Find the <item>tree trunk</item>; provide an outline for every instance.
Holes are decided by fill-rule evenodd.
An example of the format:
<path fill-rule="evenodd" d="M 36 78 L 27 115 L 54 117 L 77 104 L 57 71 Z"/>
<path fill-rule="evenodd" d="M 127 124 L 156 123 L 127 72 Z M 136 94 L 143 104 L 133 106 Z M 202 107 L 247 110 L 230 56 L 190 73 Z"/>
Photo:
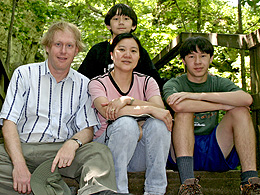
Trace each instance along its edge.
<path fill-rule="evenodd" d="M 12 34 L 14 19 L 15 13 L 16 3 L 19 1 L 17 0 L 13 0 L 12 14 L 10 24 L 8 33 L 7 48 L 7 55 L 5 63 L 5 65 L 7 69 L 8 72 L 9 70 L 8 75 L 10 71 L 10 60 L 11 52 L 12 38 Z"/>
<path fill-rule="evenodd" d="M 201 0 L 197 0 L 197 9 L 198 7 L 197 12 L 197 32 L 201 32 Z"/>
<path fill-rule="evenodd" d="M 187 31 L 185 24 L 184 17 L 180 8 L 178 5 L 177 0 L 175 2 L 175 4 L 180 13 L 181 17 L 182 24 L 185 31 L 186 33 Z"/>

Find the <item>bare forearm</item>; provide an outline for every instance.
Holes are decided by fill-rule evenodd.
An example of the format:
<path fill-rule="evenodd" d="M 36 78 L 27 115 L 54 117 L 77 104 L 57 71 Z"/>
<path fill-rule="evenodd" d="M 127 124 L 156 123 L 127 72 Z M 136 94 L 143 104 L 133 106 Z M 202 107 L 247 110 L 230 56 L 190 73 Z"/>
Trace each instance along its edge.
<path fill-rule="evenodd" d="M 118 117 L 125 115 L 134 115 L 149 114 L 151 106 L 127 106 L 123 107 L 123 108 L 119 110 L 118 115 Z"/>
<path fill-rule="evenodd" d="M 251 95 L 241 90 L 242 91 L 228 92 L 209 93 L 201 93 L 201 100 L 208 101 L 214 103 L 229 105 L 238 107 L 243 106 L 250 106 L 252 103 L 252 99 Z"/>
<path fill-rule="evenodd" d="M 164 108 L 164 105 L 162 101 L 159 101 L 158 102 L 158 98 L 154 96 L 154 97 L 151 98 L 147 101 L 144 101 L 136 99 L 133 101 L 132 106 L 152 106 L 160 108 Z M 156 99 L 157 101 L 153 102 L 153 100 L 152 101 L 148 101 L 150 100 L 152 100 L 150 99 Z M 160 96 L 157 97 L 161 98 Z"/>
<path fill-rule="evenodd" d="M 108 102 L 107 98 L 103 97 L 96 98 L 94 102 L 95 107 L 104 118 L 114 120 L 119 117 L 125 115 L 132 115 L 149 114 L 149 112 L 148 108 L 163 109 L 164 109 L 164 105 L 162 100 L 160 96 L 154 96 L 149 99 L 148 102 L 136 99 L 134 101 L 130 102 L 130 98 L 127 96 L 123 96 L 121 97 L 116 99 L 112 101 Z"/>
<path fill-rule="evenodd" d="M 199 93 L 195 93 L 185 92 L 175 93 L 171 95 L 167 98 L 167 102 L 170 107 L 176 112 L 200 112 L 216 110 L 229 110 L 235 107 L 241 107 L 245 106 L 248 107 L 252 102 L 252 97 L 247 93 L 241 90 L 242 91 L 229 92 L 225 92 Z"/>
<path fill-rule="evenodd" d="M 191 112 L 193 113 L 198 112 L 202 112 L 218 110 L 228 110 L 226 109 L 230 107 L 227 105 L 226 105 L 215 103 L 205 101 L 191 100 L 185 100 L 176 105 L 170 105 L 172 109 L 176 112 Z"/>
<path fill-rule="evenodd" d="M 128 110 L 127 107 L 125 107 L 119 111 L 119 115 L 121 116 L 130 114 L 134 115 L 147 114 L 154 116 L 153 117 L 163 121 L 167 127 L 168 130 L 171 131 L 172 131 L 172 117 L 169 111 L 165 109 L 160 108 L 151 106 L 128 106 Z"/>
<path fill-rule="evenodd" d="M 83 143 L 81 144 L 85 144 L 91 142 L 93 139 L 93 127 L 90 127 L 86 128 L 77 133 L 73 136 L 73 138 L 78 139 Z"/>
<path fill-rule="evenodd" d="M 4 139 L 5 147 L 5 148 L 11 159 L 14 166 L 19 164 L 21 163 L 26 164 L 25 161 L 22 151 L 20 139 L 17 131 L 16 124 L 15 125 L 12 121 L 6 120 L 4 120 L 4 122 L 2 130 Z"/>

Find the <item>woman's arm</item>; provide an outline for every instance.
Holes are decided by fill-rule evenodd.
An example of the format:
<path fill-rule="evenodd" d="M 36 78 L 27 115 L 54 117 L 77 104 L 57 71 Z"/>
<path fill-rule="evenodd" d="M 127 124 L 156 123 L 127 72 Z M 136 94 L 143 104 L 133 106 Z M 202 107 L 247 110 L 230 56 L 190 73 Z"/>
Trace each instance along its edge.
<path fill-rule="evenodd" d="M 164 121 L 167 127 L 171 132 L 172 128 L 172 117 L 169 111 L 164 109 L 164 106 L 160 96 L 154 96 L 147 101 L 149 102 L 138 100 L 139 101 L 134 100 L 135 103 L 131 105 L 127 104 L 119 109 L 115 113 L 115 108 L 111 106 L 115 105 L 112 103 L 113 101 L 109 102 L 110 103 L 111 103 L 108 107 L 108 99 L 104 97 L 99 97 L 94 100 L 94 104 L 96 108 L 104 118 L 112 120 L 114 120 L 121 116 L 128 115 L 136 115 L 149 114 L 156 118 L 161 120 Z M 141 104 L 137 105 L 138 101 Z"/>

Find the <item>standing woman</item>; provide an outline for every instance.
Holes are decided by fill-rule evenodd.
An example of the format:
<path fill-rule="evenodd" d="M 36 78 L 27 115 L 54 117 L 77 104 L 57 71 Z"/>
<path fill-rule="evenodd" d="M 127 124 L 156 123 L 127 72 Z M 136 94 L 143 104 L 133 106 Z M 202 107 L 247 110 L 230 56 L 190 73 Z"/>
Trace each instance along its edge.
<path fill-rule="evenodd" d="M 128 193 L 128 184 L 127 171 L 131 172 L 146 171 L 145 178 L 145 194 L 165 194 L 167 185 L 166 170 L 166 163 L 169 151 L 172 127 L 172 117 L 169 111 L 165 109 L 163 102 L 160 95 L 160 91 L 156 82 L 152 77 L 139 73 L 133 71 L 137 64 L 142 53 L 140 41 L 136 37 L 129 33 L 124 33 L 115 37 L 110 48 L 111 57 L 114 63 L 114 69 L 104 75 L 96 77 L 90 81 L 89 86 L 90 93 L 92 97 L 93 104 L 97 110 L 101 124 L 101 128 L 95 132 L 94 141 L 107 145 L 110 149 L 113 156 L 115 167 L 118 192 L 124 193 Z"/>

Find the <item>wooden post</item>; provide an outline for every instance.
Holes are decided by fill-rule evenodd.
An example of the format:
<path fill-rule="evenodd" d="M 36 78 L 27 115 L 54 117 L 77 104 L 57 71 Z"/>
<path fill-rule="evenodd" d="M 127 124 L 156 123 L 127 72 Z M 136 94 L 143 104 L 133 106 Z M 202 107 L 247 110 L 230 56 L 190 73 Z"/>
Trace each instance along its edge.
<path fill-rule="evenodd" d="M 260 73 L 260 29 L 252 33 L 247 36 L 247 43 L 249 48 L 250 58 L 250 65 L 251 85 L 251 92 L 254 102 L 253 100 L 253 104 L 251 107 L 252 114 L 252 118 L 254 125 L 256 133 L 256 140 L 257 144 L 256 148 L 257 156 L 257 165 L 258 171 L 260 168 L 260 87 L 260 77 L 259 79 Z"/>

